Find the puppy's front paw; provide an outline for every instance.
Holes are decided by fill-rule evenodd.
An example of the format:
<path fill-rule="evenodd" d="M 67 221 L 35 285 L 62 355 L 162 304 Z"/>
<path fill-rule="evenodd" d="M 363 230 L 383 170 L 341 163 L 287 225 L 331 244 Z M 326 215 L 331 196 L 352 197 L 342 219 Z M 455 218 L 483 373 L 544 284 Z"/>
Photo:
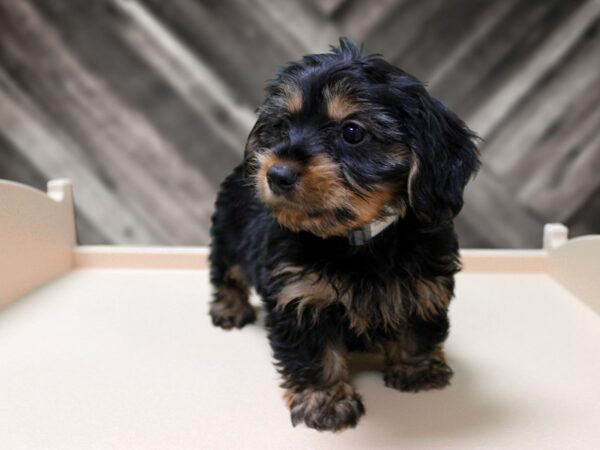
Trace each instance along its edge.
<path fill-rule="evenodd" d="M 291 419 L 294 426 L 303 422 L 307 427 L 322 431 L 326 430 L 337 431 L 356 426 L 359 419 L 366 412 L 360 397 L 348 383 L 341 382 L 331 387 L 324 389 L 308 389 L 295 393 L 289 393 L 288 397 L 291 413 Z"/>
<path fill-rule="evenodd" d="M 385 386 L 408 392 L 416 392 L 424 390 L 439 389 L 446 387 L 450 382 L 453 372 L 444 359 L 436 356 L 432 356 L 417 362 L 409 363 L 396 364 L 388 368 L 384 376 Z"/>
<path fill-rule="evenodd" d="M 254 308 L 247 302 L 240 302 L 233 304 L 228 304 L 222 301 L 216 300 L 211 305 L 209 312 L 212 319 L 213 324 L 227 330 L 234 327 L 241 328 L 247 324 L 256 321 L 256 314 Z"/>

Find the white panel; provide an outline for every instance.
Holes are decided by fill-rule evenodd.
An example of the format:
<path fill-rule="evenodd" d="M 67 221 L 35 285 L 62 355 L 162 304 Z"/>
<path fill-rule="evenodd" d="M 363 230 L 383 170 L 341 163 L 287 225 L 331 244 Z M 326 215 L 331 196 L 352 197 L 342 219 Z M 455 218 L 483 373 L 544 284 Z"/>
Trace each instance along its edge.
<path fill-rule="evenodd" d="M 73 202 L 71 182 L 67 180 L 55 180 L 48 183 L 48 196 L 44 193 L 21 184 L 0 179 L 0 306 L 15 299 L 34 288 L 70 270 L 72 266 L 72 249 L 75 243 L 75 231 Z"/>

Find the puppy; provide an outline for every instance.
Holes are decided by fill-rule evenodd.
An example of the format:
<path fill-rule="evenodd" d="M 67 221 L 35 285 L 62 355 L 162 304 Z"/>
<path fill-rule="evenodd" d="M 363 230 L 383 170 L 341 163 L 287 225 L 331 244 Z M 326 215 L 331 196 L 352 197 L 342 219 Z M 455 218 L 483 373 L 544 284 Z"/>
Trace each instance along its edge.
<path fill-rule="evenodd" d="M 383 350 L 385 357 L 384 383 L 391 388 L 412 392 L 446 387 L 453 373 L 445 360 L 442 347 L 449 330 L 447 311 L 454 289 L 454 275 L 460 268 L 457 239 L 452 220 L 462 207 L 464 186 L 480 165 L 474 135 L 458 117 L 428 93 L 421 82 L 375 55 L 365 55 L 351 40 L 344 38 L 329 53 L 306 56 L 281 70 L 267 88 L 267 96 L 248 139 L 243 162 L 222 183 L 212 224 L 211 279 L 216 294 L 209 310 L 214 324 L 228 330 L 255 321 L 255 312 L 248 300 L 251 285 L 263 299 L 270 342 L 280 375 L 293 425 L 301 423 L 318 430 L 338 430 L 355 426 L 365 411 L 361 398 L 350 383 L 346 360 L 347 352 Z"/>

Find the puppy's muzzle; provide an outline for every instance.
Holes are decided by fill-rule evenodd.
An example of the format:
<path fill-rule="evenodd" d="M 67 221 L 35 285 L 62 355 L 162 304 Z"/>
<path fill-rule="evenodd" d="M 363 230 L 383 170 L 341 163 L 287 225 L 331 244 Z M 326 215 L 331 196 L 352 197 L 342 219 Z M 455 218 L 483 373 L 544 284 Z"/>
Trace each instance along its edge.
<path fill-rule="evenodd" d="M 282 195 L 293 190 L 299 178 L 299 173 L 291 166 L 284 164 L 275 164 L 268 169 L 267 174 L 268 185 L 275 195 Z"/>

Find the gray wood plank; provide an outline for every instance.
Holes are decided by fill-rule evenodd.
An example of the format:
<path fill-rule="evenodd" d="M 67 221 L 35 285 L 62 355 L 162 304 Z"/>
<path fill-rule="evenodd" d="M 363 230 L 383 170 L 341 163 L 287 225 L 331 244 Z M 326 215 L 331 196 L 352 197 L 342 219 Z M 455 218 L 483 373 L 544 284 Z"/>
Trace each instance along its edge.
<path fill-rule="evenodd" d="M 362 42 L 367 34 L 377 27 L 394 9 L 407 0 L 373 0 L 369 1 L 357 0 L 348 0 L 335 10 L 331 18 L 339 30 L 340 35 L 349 36 L 358 42 Z"/>
<path fill-rule="evenodd" d="M 530 211 L 524 209 L 502 185 L 501 181 L 494 178 L 484 167 L 473 181 L 466 188 L 464 198 L 464 207 L 460 217 L 461 221 L 473 228 L 481 230 L 479 234 L 486 236 L 489 243 L 492 247 L 521 248 L 535 248 L 541 246 L 541 231 L 544 223 L 544 219 Z"/>
<path fill-rule="evenodd" d="M 397 59 L 409 46 L 411 42 L 423 33 L 424 29 L 424 24 L 438 11 L 443 7 L 443 3 L 438 0 L 423 0 L 418 2 L 410 1 L 404 2 L 400 2 L 390 9 L 388 13 L 380 22 L 365 35 L 365 46 L 368 52 L 373 53 L 380 53 L 388 60 L 398 63 Z M 410 73 L 413 70 L 409 67 L 402 68 Z"/>
<path fill-rule="evenodd" d="M 448 30 L 441 39 L 436 29 L 440 25 L 429 27 L 433 30 L 423 39 L 425 48 L 416 49 L 404 57 L 407 67 L 412 67 L 413 62 L 408 58 L 413 57 L 420 65 L 417 70 L 432 92 L 437 95 L 438 89 L 448 75 L 454 71 L 465 69 L 460 66 L 464 58 L 471 53 L 477 45 L 491 34 L 501 21 L 505 19 L 515 7 L 518 0 L 507 0 L 503 1 L 490 1 L 485 3 L 485 7 L 481 7 L 472 11 L 473 17 L 469 22 L 465 22 L 463 17 L 458 17 L 450 28 L 444 24 L 446 20 L 442 20 L 443 28 Z M 479 67 L 474 67 L 470 69 L 477 72 Z"/>
<path fill-rule="evenodd" d="M 233 125 L 228 111 L 220 111 L 217 105 L 204 102 L 205 108 L 199 111 L 189 106 L 186 96 L 187 92 L 179 92 L 144 59 L 144 52 L 158 53 L 145 42 L 129 42 L 127 36 L 140 31 L 138 26 L 111 4 L 102 2 L 91 5 L 80 3 L 74 5 L 68 0 L 59 0 L 51 2 L 37 1 L 37 6 L 48 19 L 50 24 L 58 31 L 69 49 L 87 69 L 133 110 L 144 115 L 161 136 L 166 140 L 188 161 L 200 170 L 215 188 L 229 169 L 238 163 L 251 124 Z M 205 120 L 209 114 L 212 120 Z M 191 87 L 199 90 L 201 86 Z"/>
<path fill-rule="evenodd" d="M 473 34 L 478 23 L 483 20 L 486 14 L 498 16 L 500 3 L 505 8 L 511 8 L 513 2 L 509 1 L 474 0 L 467 2 L 456 0 L 451 0 L 439 3 L 429 16 L 425 17 L 418 32 L 404 38 L 403 50 L 394 57 L 392 62 L 408 71 L 424 81 L 428 81 L 433 70 L 450 56 L 451 49 L 455 48 L 460 42 Z"/>
<path fill-rule="evenodd" d="M 7 136 L 0 132 L 0 179 L 5 179 L 25 184 L 45 192 L 47 180 L 41 172 L 26 159 L 18 148 L 14 146 Z"/>
<path fill-rule="evenodd" d="M 283 63 L 296 57 L 271 40 L 269 34 L 255 22 L 245 20 L 244 12 L 230 7 L 230 3 L 226 1 L 206 1 L 198 3 L 187 0 L 174 0 L 168 3 L 158 0 L 144 0 L 145 4 L 187 45 L 228 84 L 235 93 L 237 101 L 256 107 L 264 97 L 265 82 L 272 77 L 274 68 Z M 272 42 L 272 45 L 264 45 L 265 42 Z"/>
<path fill-rule="evenodd" d="M 593 192 L 587 202 L 581 206 L 579 210 L 574 212 L 564 223 L 569 227 L 569 237 L 575 237 L 590 234 L 600 234 L 600 185 L 597 190 Z"/>
<path fill-rule="evenodd" d="M 524 67 L 491 98 L 478 108 L 470 122 L 472 127 L 484 137 L 490 136 L 494 129 L 515 106 L 554 65 L 558 64 L 561 60 L 578 41 L 588 27 L 592 25 L 600 15 L 600 3 L 595 0 L 589 0 L 576 11 L 547 39 L 533 57 L 529 59 Z"/>
<path fill-rule="evenodd" d="M 574 134 L 559 151 L 554 153 L 545 165 L 544 169 L 524 185 L 519 195 L 519 200 L 546 217 L 558 222 L 565 221 L 573 214 L 590 200 L 600 185 L 600 135 L 598 131 L 600 124 L 600 111 L 596 109 L 589 119 L 577 130 L 580 134 Z"/>
<path fill-rule="evenodd" d="M 530 61 L 531 57 L 557 28 L 568 18 L 579 5 L 578 1 L 563 2 L 559 0 L 533 0 L 528 2 L 518 2 L 483 34 L 477 42 L 473 43 L 470 47 L 443 77 L 437 77 L 433 92 L 466 119 L 473 121 L 472 127 L 482 135 L 488 135 L 490 127 L 482 122 L 483 118 L 482 104 L 492 104 L 497 101 L 493 96 L 500 92 L 514 76 L 521 73 L 525 65 Z M 497 99 L 502 99 L 504 94 L 497 94 Z"/>
<path fill-rule="evenodd" d="M 3 31 L 10 28 L 12 33 L 2 34 L 2 46 L 13 51 L 1 53 L 8 67 L 18 61 L 22 70 L 20 80 L 45 109 L 61 122 L 57 125 L 68 131 L 104 174 L 138 214 L 168 242 L 201 242 L 207 239 L 207 231 L 213 199 L 212 190 L 200 173 L 189 166 L 143 117 L 124 104 L 100 81 L 74 58 L 59 37 L 27 3 L 23 2 L 11 9 L 9 16 L 3 16 Z M 54 83 L 52 77 L 68 81 L 68 83 Z"/>
<path fill-rule="evenodd" d="M 325 16 L 330 16 L 336 13 L 336 11 L 343 7 L 345 3 L 349 3 L 351 0 L 304 0 L 304 3 L 309 3 L 319 11 Z"/>
<path fill-rule="evenodd" d="M 109 242 L 114 243 L 150 244 L 160 239 L 136 217 L 94 171 L 90 169 L 90 161 L 68 137 L 56 131 L 48 117 L 41 113 L 21 91 L 0 70 L 0 127 L 3 131 L 4 140 L 17 152 L 28 167 L 40 174 L 46 180 L 56 178 L 72 178 L 76 190 L 75 201 L 78 213 L 84 214 L 103 231 Z M 19 176 L 19 171 L 8 167 L 5 177 L 10 178 L 8 171 Z M 41 184 L 33 185 L 45 191 L 45 186 Z"/>
<path fill-rule="evenodd" d="M 595 114 L 600 97 L 600 75 L 598 68 L 600 49 L 600 37 L 597 32 L 583 36 L 574 49 L 550 71 L 542 79 L 520 104 L 518 110 L 512 113 L 509 119 L 499 126 L 492 137 L 485 144 L 485 155 L 487 164 L 497 176 L 502 176 L 514 191 L 523 181 L 548 168 L 552 155 L 558 155 L 564 147 L 564 141 L 581 134 L 579 127 L 590 120 L 590 116 Z M 600 26 L 600 17 L 596 22 L 596 27 Z"/>

